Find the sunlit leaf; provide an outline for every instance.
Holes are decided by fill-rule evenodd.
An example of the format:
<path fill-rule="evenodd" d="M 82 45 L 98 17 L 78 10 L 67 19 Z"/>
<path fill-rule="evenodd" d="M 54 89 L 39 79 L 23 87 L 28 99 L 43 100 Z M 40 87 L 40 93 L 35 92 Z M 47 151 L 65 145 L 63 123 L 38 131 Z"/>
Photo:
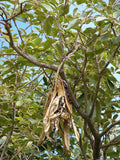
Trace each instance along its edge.
<path fill-rule="evenodd" d="M 117 11 L 113 13 L 113 17 L 116 18 L 120 16 L 120 11 Z"/>
<path fill-rule="evenodd" d="M 41 3 L 41 4 L 47 11 L 52 12 L 53 10 L 53 9 L 50 5 L 50 4 L 45 3 Z"/>
<path fill-rule="evenodd" d="M 18 15 L 16 18 L 16 20 L 26 23 L 28 21 L 27 18 L 23 17 L 22 17 Z"/>
<path fill-rule="evenodd" d="M 77 19 L 72 19 L 74 20 L 70 21 L 66 29 L 67 29 L 67 30 L 72 28 L 77 24 L 79 20 Z"/>
<path fill-rule="evenodd" d="M 100 4 L 96 5 L 95 9 L 96 8 L 99 10 L 103 10 L 104 8 L 104 6 L 102 5 L 98 5 Z"/>
<path fill-rule="evenodd" d="M 26 1 L 27 0 L 19 0 L 19 3 L 22 3 Z"/>
<path fill-rule="evenodd" d="M 108 18 L 101 16 L 98 17 L 96 19 L 97 22 L 102 21 Z"/>
<path fill-rule="evenodd" d="M 16 106 L 22 106 L 23 105 L 23 101 L 21 100 L 22 101 L 17 101 L 16 104 Z"/>

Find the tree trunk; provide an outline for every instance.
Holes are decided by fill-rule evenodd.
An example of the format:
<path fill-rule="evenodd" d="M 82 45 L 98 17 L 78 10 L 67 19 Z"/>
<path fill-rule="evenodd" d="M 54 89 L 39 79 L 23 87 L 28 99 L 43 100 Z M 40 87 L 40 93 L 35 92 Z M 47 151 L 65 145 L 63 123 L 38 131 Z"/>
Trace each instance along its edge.
<path fill-rule="evenodd" d="M 94 142 L 93 151 L 93 160 L 99 160 L 100 158 L 100 137 L 96 138 L 95 138 Z"/>

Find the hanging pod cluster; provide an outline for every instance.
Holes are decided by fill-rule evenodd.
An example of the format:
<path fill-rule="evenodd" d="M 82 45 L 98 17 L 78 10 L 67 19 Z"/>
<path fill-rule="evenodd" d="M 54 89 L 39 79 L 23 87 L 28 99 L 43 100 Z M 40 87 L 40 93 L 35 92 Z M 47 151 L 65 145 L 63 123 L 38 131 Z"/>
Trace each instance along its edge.
<path fill-rule="evenodd" d="M 76 127 L 74 122 L 73 121 L 72 107 L 72 105 L 70 101 L 68 92 L 67 83 L 63 80 L 59 78 L 57 78 L 52 88 L 49 92 L 47 100 L 45 105 L 44 112 L 43 123 L 43 127 L 42 132 L 39 139 L 38 145 L 41 145 L 44 141 L 46 136 L 49 140 L 49 135 L 52 129 L 55 135 L 55 138 L 57 138 L 57 133 L 59 129 L 63 142 L 63 145 L 64 151 L 69 150 L 70 143 L 69 136 L 69 128 L 70 126 L 73 128 L 77 141 L 79 141 L 79 134 Z"/>

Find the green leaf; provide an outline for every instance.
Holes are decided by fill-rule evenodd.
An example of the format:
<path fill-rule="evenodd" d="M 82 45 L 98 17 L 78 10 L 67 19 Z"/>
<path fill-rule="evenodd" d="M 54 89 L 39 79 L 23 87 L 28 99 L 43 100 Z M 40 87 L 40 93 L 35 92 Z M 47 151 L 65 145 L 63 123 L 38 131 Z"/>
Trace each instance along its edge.
<path fill-rule="evenodd" d="M 45 76 L 43 77 L 44 85 L 47 85 L 48 84 L 47 79 Z"/>
<path fill-rule="evenodd" d="M 113 117 L 114 120 L 118 118 L 118 114 L 115 114 Z"/>
<path fill-rule="evenodd" d="M 110 37 L 108 36 L 110 35 L 106 34 L 104 35 L 103 35 L 100 37 L 101 41 L 104 41 L 108 39 Z"/>
<path fill-rule="evenodd" d="M 103 5 L 97 5 L 95 8 L 101 11 L 102 10 L 105 8 Z"/>
<path fill-rule="evenodd" d="M 116 44 L 120 42 L 120 35 L 119 37 L 115 37 L 113 41 L 113 44 Z"/>
<path fill-rule="evenodd" d="M 114 90 L 114 86 L 113 82 L 108 79 L 107 78 L 108 84 L 109 86 L 112 91 Z"/>
<path fill-rule="evenodd" d="M 85 114 L 89 114 L 92 107 L 92 101 L 90 100 L 89 99 L 87 107 L 85 112 L 87 113 Z M 96 114 L 96 110 L 94 110 L 93 116 L 97 115 Z"/>
<path fill-rule="evenodd" d="M 16 20 L 20 21 L 25 23 L 28 22 L 27 18 L 25 17 L 21 17 L 19 14 L 16 18 Z"/>
<path fill-rule="evenodd" d="M 83 102 L 84 98 L 84 94 L 81 94 L 77 99 L 78 104 L 81 105 Z"/>
<path fill-rule="evenodd" d="M 57 40 L 51 39 L 53 38 L 48 38 L 48 40 L 47 40 L 43 43 L 44 45 L 44 49 L 48 49 L 47 50 L 51 47 L 52 43 L 53 43 Z"/>
<path fill-rule="evenodd" d="M 0 140 L 0 145 L 1 145 L 6 141 L 7 137 L 5 136 L 3 136 Z"/>
<path fill-rule="evenodd" d="M 36 45 L 40 45 L 40 44 L 42 40 L 41 38 L 36 38 L 34 42 Z"/>
<path fill-rule="evenodd" d="M 106 32 L 110 26 L 110 24 L 108 24 L 104 26 L 105 27 L 101 29 L 105 32 Z"/>
<path fill-rule="evenodd" d="M 16 104 L 16 106 L 22 106 L 23 105 L 23 101 L 21 100 L 22 101 L 17 101 Z"/>
<path fill-rule="evenodd" d="M 15 82 L 15 78 L 16 78 L 15 74 L 11 74 L 13 75 L 10 75 L 3 79 L 3 84 L 6 83 L 11 83 Z"/>
<path fill-rule="evenodd" d="M 8 125 L 11 121 L 11 120 L 3 115 L 0 115 L 0 126 L 4 125 Z"/>
<path fill-rule="evenodd" d="M 84 3 L 88 2 L 86 1 L 88 0 L 76 0 L 76 1 L 78 5 Z"/>
<path fill-rule="evenodd" d="M 114 151 L 110 151 L 106 154 L 111 157 L 111 159 L 115 158 L 113 159 L 118 158 L 119 155 L 120 154 Z"/>
<path fill-rule="evenodd" d="M 86 138 L 83 143 L 83 149 L 85 153 L 87 151 L 88 141 Z"/>
<path fill-rule="evenodd" d="M 68 4 L 64 6 L 63 7 L 63 11 L 61 15 L 62 16 L 66 15 L 69 11 L 69 4 Z"/>
<path fill-rule="evenodd" d="M 50 34 L 51 30 L 51 27 L 53 23 L 54 19 L 52 16 L 49 16 L 46 20 L 44 24 L 44 29 L 47 34 Z"/>
<path fill-rule="evenodd" d="M 108 18 L 101 16 L 100 16 L 96 18 L 96 22 L 102 21 Z"/>
<path fill-rule="evenodd" d="M 9 127 L 4 128 L 2 134 L 3 132 L 3 136 L 4 135 L 10 131 L 11 130 L 11 126 L 7 126 Z M 10 124 L 10 123 L 9 122 L 9 124 Z"/>
<path fill-rule="evenodd" d="M 27 0 L 19 0 L 19 3 L 22 3 L 26 1 Z"/>
<path fill-rule="evenodd" d="M 70 21 L 66 29 L 67 29 L 67 30 L 72 28 L 78 23 L 79 19 L 72 19 L 74 20 Z"/>
<path fill-rule="evenodd" d="M 53 8 L 49 5 L 46 3 L 41 3 L 41 4 L 48 12 L 52 12 L 53 10 Z"/>
<path fill-rule="evenodd" d="M 21 117 L 16 117 L 15 119 L 21 122 L 22 122 L 26 121 Z"/>
<path fill-rule="evenodd" d="M 115 12 L 114 11 L 113 16 L 114 18 L 118 18 L 120 15 L 120 10 Z"/>

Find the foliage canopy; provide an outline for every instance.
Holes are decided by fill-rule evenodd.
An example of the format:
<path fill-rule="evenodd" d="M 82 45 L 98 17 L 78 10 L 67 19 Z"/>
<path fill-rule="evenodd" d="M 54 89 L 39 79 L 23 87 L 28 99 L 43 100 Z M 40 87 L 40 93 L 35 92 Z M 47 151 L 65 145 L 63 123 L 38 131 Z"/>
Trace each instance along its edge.
<path fill-rule="evenodd" d="M 1 160 L 10 159 L 10 160 L 25 159 L 33 160 L 42 159 L 77 159 L 109 159 L 117 160 L 120 155 L 120 113 L 120 82 L 118 77 L 120 77 L 120 49 L 120 6 L 119 1 L 111 0 L 107 3 L 102 0 L 73 0 L 68 1 L 58 0 L 9 0 L 0 2 L 0 43 L 1 47 L 0 52 L 0 56 L 1 60 L 0 65 L 0 137 L 0 148 Z M 52 141 L 46 140 L 44 144 L 38 147 L 37 144 L 42 128 L 43 110 L 47 95 L 54 82 L 55 75 L 58 68 L 65 56 L 66 58 L 64 65 L 60 72 L 60 77 L 68 83 L 69 93 L 73 104 L 73 112 L 77 117 L 74 121 L 79 131 L 80 137 L 79 143 L 77 143 L 72 130 L 70 140 L 70 150 L 63 154 L 63 148 L 60 135 L 55 142 L 53 136 Z"/>

